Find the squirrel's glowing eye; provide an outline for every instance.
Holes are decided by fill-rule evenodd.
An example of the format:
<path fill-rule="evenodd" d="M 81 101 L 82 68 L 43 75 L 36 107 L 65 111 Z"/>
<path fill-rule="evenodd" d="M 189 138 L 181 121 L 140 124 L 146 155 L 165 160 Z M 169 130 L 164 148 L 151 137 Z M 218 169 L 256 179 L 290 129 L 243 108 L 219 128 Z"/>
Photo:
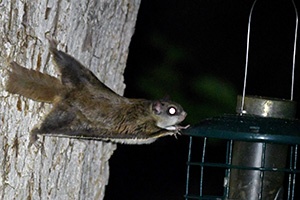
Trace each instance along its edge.
<path fill-rule="evenodd" d="M 172 107 L 171 106 L 168 110 L 168 114 L 173 115 L 175 115 L 177 111 L 176 108 Z"/>

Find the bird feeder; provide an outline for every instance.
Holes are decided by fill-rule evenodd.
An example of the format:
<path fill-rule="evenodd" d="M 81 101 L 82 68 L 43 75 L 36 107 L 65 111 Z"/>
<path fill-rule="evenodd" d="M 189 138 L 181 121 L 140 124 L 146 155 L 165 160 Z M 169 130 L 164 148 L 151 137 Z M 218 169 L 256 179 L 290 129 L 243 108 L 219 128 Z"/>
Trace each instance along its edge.
<path fill-rule="evenodd" d="M 237 97 L 237 101 L 236 114 L 226 114 L 222 116 L 206 119 L 186 130 L 184 134 L 190 137 L 189 149 L 187 165 L 187 178 L 185 199 L 230 200 L 280 200 L 285 199 L 292 200 L 300 197 L 296 193 L 296 174 L 300 173 L 300 170 L 297 165 L 298 157 L 298 146 L 300 143 L 300 124 L 299 120 L 295 119 L 296 109 L 296 102 L 293 101 L 293 91 L 294 79 L 295 59 L 298 19 L 297 11 L 294 3 L 292 0 L 296 14 L 296 23 L 292 75 L 291 99 L 289 100 L 257 96 L 245 96 L 248 62 L 248 57 L 251 15 L 256 2 L 255 1 L 251 9 L 249 17 L 245 74 L 243 95 Z M 217 160 L 212 160 L 209 156 L 213 154 L 218 154 L 220 158 Z M 218 144 L 220 148 L 214 148 Z M 213 144 L 213 149 L 209 146 Z"/>

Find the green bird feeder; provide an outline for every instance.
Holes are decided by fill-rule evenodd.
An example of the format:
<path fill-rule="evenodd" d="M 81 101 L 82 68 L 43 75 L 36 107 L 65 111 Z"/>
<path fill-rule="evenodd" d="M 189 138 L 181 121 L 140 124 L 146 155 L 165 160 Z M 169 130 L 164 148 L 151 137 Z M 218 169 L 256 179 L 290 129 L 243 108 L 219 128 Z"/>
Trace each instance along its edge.
<path fill-rule="evenodd" d="M 299 120 L 295 119 L 296 109 L 296 102 L 293 101 L 295 58 L 298 21 L 297 11 L 294 3 L 292 0 L 296 14 L 296 23 L 292 75 L 291 100 L 280 99 L 256 96 L 245 96 L 248 62 L 248 57 L 251 15 L 256 1 L 254 1 L 249 16 L 247 48 L 245 73 L 243 95 L 237 97 L 237 101 L 236 114 L 226 114 L 222 116 L 205 119 L 198 124 L 186 130 L 184 134 L 190 137 L 189 149 L 187 165 L 187 178 L 185 199 L 214 200 L 291 200 L 300 199 L 296 194 L 296 176 L 300 171 L 297 165 L 298 161 L 298 146 L 300 143 L 300 124 Z M 218 159 L 211 158 L 210 155 L 217 155 Z"/>
<path fill-rule="evenodd" d="M 250 200 L 265 200 L 294 199 L 296 176 L 300 171 L 297 167 L 298 151 L 298 146 L 300 143 L 300 124 L 298 120 L 291 118 L 295 111 L 296 102 L 291 101 L 272 99 L 257 97 L 245 97 L 245 108 L 256 110 L 254 114 L 249 113 L 245 114 L 227 115 L 206 119 L 186 131 L 185 134 L 190 136 L 186 190 L 185 199 L 214 199 L 219 200 L 223 199 Z M 205 177 L 206 170 L 212 170 L 217 168 L 223 169 L 224 174 L 224 178 L 219 181 L 220 186 L 223 190 L 221 194 L 215 196 L 211 195 L 206 195 L 204 191 L 206 180 L 208 180 L 217 186 L 218 182 L 209 180 L 216 177 L 212 176 Z M 224 151 L 220 149 L 215 150 L 221 155 L 224 155 L 224 162 L 209 162 L 206 154 L 209 139 L 213 140 L 217 139 L 225 141 L 227 147 Z M 191 170 L 199 170 L 199 191 L 194 190 L 191 194 L 190 175 Z M 203 138 L 203 147 L 196 149 L 201 151 L 201 155 L 192 147 L 193 141 L 199 138 Z M 257 115 L 260 110 L 262 115 Z"/>

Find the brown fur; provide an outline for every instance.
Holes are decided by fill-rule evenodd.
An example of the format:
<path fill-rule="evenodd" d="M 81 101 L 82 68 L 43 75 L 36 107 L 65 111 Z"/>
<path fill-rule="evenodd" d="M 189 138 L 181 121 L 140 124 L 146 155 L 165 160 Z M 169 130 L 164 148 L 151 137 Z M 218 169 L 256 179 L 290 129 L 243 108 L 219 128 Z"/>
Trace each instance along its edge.
<path fill-rule="evenodd" d="M 11 66 L 11 70 L 8 74 L 8 80 L 6 86 L 6 90 L 11 93 L 15 94 L 19 94 L 25 97 L 29 98 L 33 100 L 42 102 L 53 103 L 57 97 L 61 97 L 65 88 L 61 83 L 60 80 L 47 74 L 44 74 L 37 71 L 25 68 L 21 66 L 14 62 L 12 62 L 10 66 Z"/>
<path fill-rule="evenodd" d="M 53 108 L 43 121 L 39 127 L 32 130 L 33 135 L 32 138 L 35 139 L 37 134 L 66 137 L 107 140 L 124 143 L 136 144 L 149 143 L 162 136 L 177 134 L 184 127 L 176 126 L 185 118 L 186 114 L 180 105 L 170 101 L 153 101 L 142 99 L 131 99 L 123 97 L 117 94 L 98 80 L 96 76 L 71 56 L 63 52 L 56 49 L 56 42 L 50 41 L 50 50 L 53 56 L 54 62 L 61 75 L 61 80 L 34 70 L 24 68 L 16 63 L 11 63 L 11 69 L 6 87 L 7 91 L 38 101 L 52 103 L 54 104 Z M 170 107 L 176 109 L 176 113 L 168 113 Z"/>

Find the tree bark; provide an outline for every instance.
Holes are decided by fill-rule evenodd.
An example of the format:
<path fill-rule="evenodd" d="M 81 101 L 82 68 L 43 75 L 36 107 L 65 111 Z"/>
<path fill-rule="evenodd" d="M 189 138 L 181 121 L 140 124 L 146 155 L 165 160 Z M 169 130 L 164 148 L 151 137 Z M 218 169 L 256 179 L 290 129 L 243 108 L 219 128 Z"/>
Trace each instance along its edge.
<path fill-rule="evenodd" d="M 28 147 L 30 130 L 43 119 L 44 115 L 48 113 L 52 106 L 45 103 L 39 103 L 16 95 L 12 95 L 3 90 L 7 79 L 6 74 L 9 62 L 14 61 L 25 67 L 35 69 L 52 75 L 57 76 L 49 54 L 47 37 L 53 38 L 59 42 L 58 48 L 73 56 L 92 71 L 107 85 L 121 95 L 125 87 L 123 80 L 123 73 L 127 59 L 129 43 L 133 33 L 140 0 L 121 0 L 117 1 L 105 0 L 93 0 L 69 1 L 63 0 L 31 1 L 1 0 L 0 5 L 0 125 L 0 199 L 103 199 L 105 188 L 108 182 L 109 171 L 108 160 L 116 148 L 115 144 L 103 142 L 51 137 L 39 137 L 45 148 L 44 154 L 36 146 Z"/>

